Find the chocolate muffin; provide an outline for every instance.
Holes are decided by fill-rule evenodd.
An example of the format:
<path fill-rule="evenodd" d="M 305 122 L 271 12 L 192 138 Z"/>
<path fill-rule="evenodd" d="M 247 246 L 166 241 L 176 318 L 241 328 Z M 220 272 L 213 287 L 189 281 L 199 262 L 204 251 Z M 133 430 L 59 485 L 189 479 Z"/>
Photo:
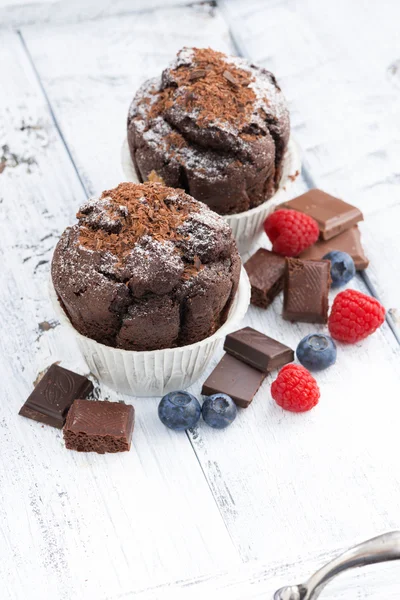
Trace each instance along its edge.
<path fill-rule="evenodd" d="M 77 213 L 78 223 L 65 230 L 56 247 L 52 263 L 52 280 L 60 302 L 74 327 L 82 334 L 104 344 L 128 350 L 153 350 L 190 344 L 212 335 L 225 321 L 239 282 L 241 263 L 232 233 L 226 222 L 207 207 L 180 190 L 169 188 L 157 183 L 122 183 L 117 188 L 103 192 L 100 198 L 89 200 Z"/>
<path fill-rule="evenodd" d="M 167 185 L 181 188 L 220 214 L 239 213 L 257 206 L 270 198 L 277 190 L 282 174 L 283 160 L 290 133 L 289 115 L 285 99 L 272 73 L 245 60 L 208 49 L 184 48 L 179 52 L 175 61 L 159 77 L 146 81 L 137 93 L 130 107 L 128 118 L 128 141 L 131 155 L 139 180 L 161 181 Z"/>

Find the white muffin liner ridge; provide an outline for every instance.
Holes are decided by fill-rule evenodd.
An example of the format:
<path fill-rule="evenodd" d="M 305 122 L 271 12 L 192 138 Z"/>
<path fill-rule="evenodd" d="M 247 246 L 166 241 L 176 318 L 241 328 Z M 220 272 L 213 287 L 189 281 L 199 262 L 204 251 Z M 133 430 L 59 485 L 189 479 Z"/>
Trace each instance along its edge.
<path fill-rule="evenodd" d="M 50 295 L 57 315 L 61 323 L 69 328 L 74 332 L 79 347 L 86 361 L 91 372 L 102 382 L 112 389 L 129 395 L 140 396 L 161 396 L 170 391 L 181 389 L 185 389 L 195 382 L 203 373 L 222 339 L 229 333 L 236 330 L 247 311 L 250 301 L 250 285 L 247 274 L 242 266 L 238 289 L 230 309 L 226 322 L 211 336 L 194 344 L 175 348 L 170 348 L 152 351 L 129 351 L 104 345 L 79 333 L 73 326 L 58 300 L 52 281 L 49 286 Z"/>
<path fill-rule="evenodd" d="M 282 175 L 280 183 L 277 191 L 269 200 L 254 208 L 244 212 L 231 215 L 223 215 L 224 219 L 229 223 L 241 253 L 247 252 L 251 247 L 257 243 L 257 239 L 263 233 L 263 223 L 267 216 L 273 212 L 278 205 L 287 200 L 287 192 L 301 172 L 301 162 L 299 150 L 297 145 L 292 137 L 290 137 L 287 149 L 284 157 Z M 122 145 L 121 152 L 121 165 L 126 181 L 140 183 L 133 164 L 130 153 L 127 139 L 125 139 Z"/>

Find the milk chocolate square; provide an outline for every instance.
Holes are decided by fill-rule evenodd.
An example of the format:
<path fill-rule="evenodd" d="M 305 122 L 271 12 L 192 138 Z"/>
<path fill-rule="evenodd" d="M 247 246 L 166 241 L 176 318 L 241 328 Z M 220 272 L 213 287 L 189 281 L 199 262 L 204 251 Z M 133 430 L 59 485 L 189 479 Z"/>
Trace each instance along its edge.
<path fill-rule="evenodd" d="M 365 254 L 361 241 L 360 232 L 357 225 L 328 240 L 319 240 L 313 245 L 300 254 L 299 258 L 305 260 L 321 260 L 325 255 L 334 250 L 342 251 L 348 253 L 353 259 L 357 271 L 363 270 L 368 267 L 369 261 Z"/>
<path fill-rule="evenodd" d="M 134 426 L 134 406 L 118 402 L 98 401 L 78 399 L 73 404 L 68 414 L 63 431 L 66 448 L 82 452 L 96 452 L 100 454 L 120 452 L 129 450 Z"/>
<path fill-rule="evenodd" d="M 261 248 L 245 263 L 244 267 L 248 275 L 251 286 L 251 303 L 262 308 L 267 308 L 283 288 L 283 280 L 285 269 L 285 258 L 263 248 Z"/>
<path fill-rule="evenodd" d="M 315 219 L 318 224 L 320 231 L 320 237 L 326 241 L 338 235 L 342 232 L 350 228 L 363 219 L 363 215 L 359 209 L 337 198 L 318 189 L 312 189 L 302 195 L 280 205 L 279 208 L 284 208 L 293 209 L 306 214 Z"/>
<path fill-rule="evenodd" d="M 326 323 L 328 318 L 328 309 L 329 305 L 328 296 L 331 281 L 330 276 L 330 261 L 326 260 L 321 261 L 303 260 L 291 258 L 287 258 L 284 286 L 283 318 L 287 320 L 314 323 Z"/>

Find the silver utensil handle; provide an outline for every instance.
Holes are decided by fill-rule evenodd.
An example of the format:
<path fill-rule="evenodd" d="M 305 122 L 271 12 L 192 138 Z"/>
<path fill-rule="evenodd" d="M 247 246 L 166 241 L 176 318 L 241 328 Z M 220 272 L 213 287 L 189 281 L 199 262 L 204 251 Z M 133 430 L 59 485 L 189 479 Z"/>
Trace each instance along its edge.
<path fill-rule="evenodd" d="M 400 559 L 400 531 L 393 531 L 371 539 L 347 551 L 323 567 L 316 573 L 312 576 L 304 586 L 305 595 L 301 595 L 301 600 L 316 600 L 322 591 L 329 582 L 340 573 L 352 568 L 389 561 Z"/>

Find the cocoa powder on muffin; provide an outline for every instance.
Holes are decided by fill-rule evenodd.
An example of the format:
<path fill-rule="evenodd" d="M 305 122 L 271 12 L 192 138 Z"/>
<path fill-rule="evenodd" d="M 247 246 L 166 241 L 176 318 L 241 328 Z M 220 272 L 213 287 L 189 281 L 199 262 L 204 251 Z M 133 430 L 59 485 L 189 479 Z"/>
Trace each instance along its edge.
<path fill-rule="evenodd" d="M 228 56 L 210 49 L 183 48 L 171 66 L 163 71 L 161 77 L 147 81 L 138 91 L 131 105 L 128 117 L 128 141 L 132 159 L 140 181 L 158 177 L 169 186 L 180 187 L 221 214 L 238 213 L 258 205 L 274 195 L 281 178 L 284 154 L 288 143 L 290 127 L 286 102 L 274 76 L 267 70 L 257 67 L 242 58 Z"/>
<path fill-rule="evenodd" d="M 112 190 L 106 191 L 97 199 L 88 201 L 77 214 L 78 223 L 65 230 L 55 250 L 52 265 L 52 280 L 60 302 L 74 327 L 82 334 L 104 344 L 128 350 L 152 350 L 194 343 L 211 335 L 224 323 L 238 286 L 241 263 L 231 231 L 226 222 L 207 207 L 184 192 L 155 183 L 134 184 L 124 183 Z"/>

